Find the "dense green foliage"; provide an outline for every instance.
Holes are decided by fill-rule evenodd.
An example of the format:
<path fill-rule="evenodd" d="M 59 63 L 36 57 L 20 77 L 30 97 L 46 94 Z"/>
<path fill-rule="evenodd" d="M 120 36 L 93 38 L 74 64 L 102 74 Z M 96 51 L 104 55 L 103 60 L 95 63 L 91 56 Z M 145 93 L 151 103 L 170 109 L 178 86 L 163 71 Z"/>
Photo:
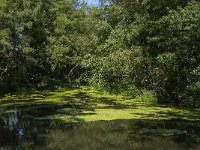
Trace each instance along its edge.
<path fill-rule="evenodd" d="M 160 102 L 165 102 L 195 106 L 200 99 L 200 9 L 200 2 L 193 0 L 134 0 L 130 1 L 126 0 L 102 0 L 99 7 L 89 7 L 86 3 L 81 3 L 77 0 L 54 0 L 48 1 L 40 0 L 1 0 L 0 7 L 0 87 L 2 92 L 25 87 L 46 86 L 66 83 L 91 84 L 113 92 L 129 91 L 134 94 L 144 90 L 149 91 L 156 96 Z"/>

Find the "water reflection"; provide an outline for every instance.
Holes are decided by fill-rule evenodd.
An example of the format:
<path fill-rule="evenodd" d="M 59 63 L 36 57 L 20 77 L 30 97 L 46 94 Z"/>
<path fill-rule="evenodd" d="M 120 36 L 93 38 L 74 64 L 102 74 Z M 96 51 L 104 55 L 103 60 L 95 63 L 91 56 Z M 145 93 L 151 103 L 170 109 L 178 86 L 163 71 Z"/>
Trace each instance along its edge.
<path fill-rule="evenodd" d="M 12 111 L 14 112 L 0 114 L 0 150 L 18 150 L 25 149 L 32 150 L 36 149 L 45 150 L 65 150 L 69 149 L 84 150 L 93 150 L 95 149 L 100 150 L 104 149 L 135 150 L 145 150 L 149 149 L 162 150 L 187 150 L 185 149 L 195 150 L 200 149 L 200 122 L 180 121 L 181 120 L 166 121 L 140 120 L 124 120 L 102 121 L 93 122 L 81 124 L 68 124 L 58 120 L 36 120 L 34 117 L 41 114 L 31 114 L 25 111 Z"/>
<path fill-rule="evenodd" d="M 14 112 L 10 113 L 7 113 L 3 115 L 1 113 L 0 118 L 1 116 L 0 123 L 1 123 L 0 126 L 0 134 L 1 132 L 0 139 L 0 143 L 1 145 L 8 144 L 11 142 L 13 143 L 17 142 L 18 143 L 23 143 L 24 129 L 21 125 L 21 123 L 19 123 L 20 117 L 19 119 L 20 113 L 21 112 Z"/>

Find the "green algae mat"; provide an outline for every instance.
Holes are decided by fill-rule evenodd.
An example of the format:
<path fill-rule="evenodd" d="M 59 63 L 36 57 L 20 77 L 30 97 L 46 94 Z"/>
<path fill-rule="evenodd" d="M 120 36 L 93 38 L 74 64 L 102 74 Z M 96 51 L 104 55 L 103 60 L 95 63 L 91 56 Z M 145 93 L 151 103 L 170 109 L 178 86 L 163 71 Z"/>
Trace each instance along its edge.
<path fill-rule="evenodd" d="M 39 91 L 35 90 L 17 93 L 8 94 L 0 98 L 0 113 L 6 113 L 18 111 L 31 111 L 35 113 L 34 119 L 40 120 L 51 119 L 58 119 L 62 120 L 66 122 L 87 122 L 103 120 L 131 119 L 163 120 L 179 119 L 182 120 L 192 120 L 190 121 L 200 120 L 200 109 L 182 109 L 169 106 L 158 105 L 154 99 L 150 96 L 148 94 L 135 97 L 131 97 L 123 95 L 116 95 L 98 91 L 91 87 L 75 87 L 75 88 L 52 90 L 53 91 L 47 90 Z"/>

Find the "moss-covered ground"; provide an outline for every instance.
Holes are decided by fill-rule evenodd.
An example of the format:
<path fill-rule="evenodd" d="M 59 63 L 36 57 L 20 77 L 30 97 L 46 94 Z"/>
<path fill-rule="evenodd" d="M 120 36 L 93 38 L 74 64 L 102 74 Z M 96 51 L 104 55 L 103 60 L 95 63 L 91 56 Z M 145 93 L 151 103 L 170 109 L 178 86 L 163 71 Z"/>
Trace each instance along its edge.
<path fill-rule="evenodd" d="M 32 110 L 36 113 L 40 113 L 42 111 L 34 111 L 39 109 L 38 108 L 49 111 L 44 114 L 46 115 L 36 115 L 35 119 L 59 119 L 63 120 L 67 122 L 85 122 L 103 120 L 130 119 L 135 119 L 168 120 L 174 119 L 191 120 L 200 120 L 200 109 L 182 109 L 164 105 L 158 105 L 151 96 L 147 93 L 133 98 L 133 97 L 122 95 L 118 95 L 110 94 L 105 92 L 101 92 L 90 87 L 78 87 L 74 88 L 53 90 L 45 90 L 39 91 L 35 90 L 17 93 L 11 93 L 4 96 L 0 98 L 0 113 L 6 113 L 14 111 L 23 110 Z"/>

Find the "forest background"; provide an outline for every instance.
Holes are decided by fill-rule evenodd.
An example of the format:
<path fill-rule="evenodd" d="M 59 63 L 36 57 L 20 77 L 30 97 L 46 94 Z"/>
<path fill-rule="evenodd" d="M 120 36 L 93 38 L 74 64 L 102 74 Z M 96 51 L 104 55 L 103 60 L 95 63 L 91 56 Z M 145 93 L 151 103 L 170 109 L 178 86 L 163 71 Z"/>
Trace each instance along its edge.
<path fill-rule="evenodd" d="M 200 2 L 196 0 L 101 0 L 98 5 L 88 5 L 85 1 L 71 0 L 0 0 L 0 93 L 3 94 L 9 92 L 25 89 L 36 88 L 47 88 L 59 86 L 80 85 L 87 85 L 96 87 L 100 89 L 115 93 L 124 93 L 135 96 L 148 91 L 159 103 L 166 103 L 194 107 L 198 105 L 200 98 Z"/>

